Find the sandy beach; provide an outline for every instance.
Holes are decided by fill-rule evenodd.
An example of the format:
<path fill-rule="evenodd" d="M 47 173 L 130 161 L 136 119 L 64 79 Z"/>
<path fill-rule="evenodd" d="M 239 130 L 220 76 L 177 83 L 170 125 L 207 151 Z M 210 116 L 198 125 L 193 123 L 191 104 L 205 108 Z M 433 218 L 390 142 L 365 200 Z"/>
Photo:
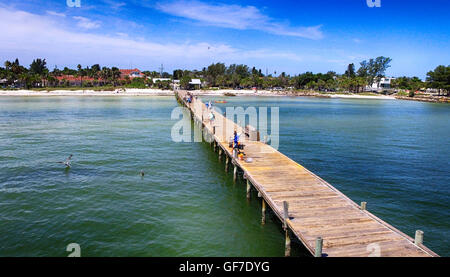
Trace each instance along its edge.
<path fill-rule="evenodd" d="M 389 100 L 393 100 L 397 99 L 393 96 L 389 96 L 381 95 L 377 96 L 363 95 L 358 95 L 352 94 L 346 95 L 348 94 L 329 94 L 330 98 L 341 98 L 360 99 L 370 99 Z"/>
<path fill-rule="evenodd" d="M 29 96 L 161 96 L 174 95 L 173 91 L 169 90 L 149 89 L 126 89 L 125 91 L 121 90 L 109 91 L 80 90 L 65 90 L 60 90 L 44 91 L 20 90 L 0 90 L 0 96 L 23 96 L 21 97 Z"/>
<path fill-rule="evenodd" d="M 174 95 L 174 92 L 170 90 L 150 89 L 132 89 L 109 91 L 79 90 L 66 90 L 62 89 L 60 90 L 43 91 L 23 90 L 0 90 L 0 96 L 18 96 L 22 97 L 33 96 L 169 96 Z M 222 89 L 220 90 L 194 90 L 190 92 L 194 95 L 217 96 L 224 96 L 227 94 L 232 94 L 238 96 L 304 96 L 311 97 L 334 98 L 363 99 L 371 99 L 394 100 L 397 98 L 391 96 L 387 96 L 381 95 L 377 96 L 346 94 L 320 94 L 316 93 L 306 94 L 292 94 L 282 91 L 278 91 L 260 90 L 256 91 L 252 90 L 238 90 Z"/>

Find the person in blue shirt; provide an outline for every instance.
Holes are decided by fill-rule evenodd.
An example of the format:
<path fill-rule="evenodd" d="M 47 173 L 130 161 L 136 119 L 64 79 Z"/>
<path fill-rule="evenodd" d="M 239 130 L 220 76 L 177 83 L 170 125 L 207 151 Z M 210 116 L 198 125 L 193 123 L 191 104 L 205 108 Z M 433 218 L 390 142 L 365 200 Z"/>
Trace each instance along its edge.
<path fill-rule="evenodd" d="M 234 148 L 237 148 L 239 140 L 239 137 L 236 131 L 234 131 L 234 140 L 233 138 L 234 144 Z"/>

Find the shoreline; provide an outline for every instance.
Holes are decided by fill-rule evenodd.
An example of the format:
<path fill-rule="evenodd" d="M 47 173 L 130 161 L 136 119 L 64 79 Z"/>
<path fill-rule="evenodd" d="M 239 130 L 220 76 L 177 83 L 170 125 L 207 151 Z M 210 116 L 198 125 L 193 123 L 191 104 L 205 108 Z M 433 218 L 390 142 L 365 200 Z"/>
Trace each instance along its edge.
<path fill-rule="evenodd" d="M 0 97 L 5 96 L 29 97 L 56 96 L 170 96 L 174 95 L 174 92 L 170 90 L 148 89 L 128 89 L 124 92 L 119 92 L 119 90 L 109 91 L 99 90 L 101 91 L 87 90 L 66 90 L 62 89 L 60 90 L 44 91 L 22 90 L 0 90 Z"/>
<path fill-rule="evenodd" d="M 191 91 L 192 94 L 198 96 L 218 96 L 222 97 L 226 94 L 231 94 L 237 96 L 251 96 L 274 97 L 308 97 L 325 98 L 348 99 L 386 100 L 403 100 L 440 103 L 450 103 L 450 99 L 442 98 L 429 98 L 415 97 L 413 98 L 402 96 L 370 95 L 346 94 L 342 93 L 338 94 L 324 94 L 316 92 L 303 91 L 295 92 L 261 90 L 256 92 L 252 90 L 238 90 L 222 89 L 220 90 L 195 90 Z M 152 89 L 126 89 L 123 91 L 118 90 L 120 89 L 106 91 L 102 90 L 98 91 L 90 90 L 66 90 L 65 89 L 48 91 L 44 90 L 40 91 L 26 90 L 0 90 L 0 97 L 32 97 L 55 96 L 86 96 L 91 97 L 112 96 L 116 97 L 139 96 L 175 96 L 174 91 L 170 90 Z"/>

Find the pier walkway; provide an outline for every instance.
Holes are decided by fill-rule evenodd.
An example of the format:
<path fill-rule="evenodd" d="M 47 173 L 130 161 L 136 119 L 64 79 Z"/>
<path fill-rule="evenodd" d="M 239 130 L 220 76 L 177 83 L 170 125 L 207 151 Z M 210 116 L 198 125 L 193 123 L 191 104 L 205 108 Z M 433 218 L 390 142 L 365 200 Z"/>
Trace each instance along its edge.
<path fill-rule="evenodd" d="M 239 133 L 247 131 L 215 111 L 215 119 L 212 126 L 209 121 L 207 108 L 200 99 L 194 99 L 190 104 L 183 100 L 188 92 L 179 90 L 175 92 L 180 103 L 189 109 L 194 120 L 201 125 L 205 132 L 210 134 L 212 141 L 220 156 L 226 159 L 226 167 L 233 166 L 235 180 L 238 171 L 242 171 L 244 177 L 247 181 L 247 197 L 250 197 L 250 188 L 256 189 L 262 202 L 262 219 L 264 223 L 266 207 L 270 207 L 282 223 L 286 231 L 286 257 L 290 254 L 290 241 L 293 236 L 297 237 L 314 257 L 365 257 L 369 256 L 418 257 L 428 257 L 437 256 L 434 252 L 423 245 L 423 232 L 417 230 L 415 240 L 366 210 L 365 203 L 358 205 L 331 185 L 293 160 L 261 141 L 248 139 L 244 142 L 246 158 L 253 158 L 251 163 L 233 157 L 233 152 L 229 145 L 229 140 L 235 129 Z"/>

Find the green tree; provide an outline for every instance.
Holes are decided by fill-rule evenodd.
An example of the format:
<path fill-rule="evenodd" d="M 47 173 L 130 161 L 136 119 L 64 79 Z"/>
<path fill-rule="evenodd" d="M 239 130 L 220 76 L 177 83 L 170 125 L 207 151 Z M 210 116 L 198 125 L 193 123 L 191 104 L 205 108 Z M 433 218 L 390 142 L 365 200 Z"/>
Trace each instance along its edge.
<path fill-rule="evenodd" d="M 183 76 L 180 81 L 180 86 L 185 89 L 188 89 L 190 85 L 189 83 L 191 82 L 191 78 L 188 76 Z"/>
<path fill-rule="evenodd" d="M 221 63 L 217 63 L 209 66 L 206 72 L 207 77 L 206 75 L 208 81 L 211 86 L 215 86 L 217 85 L 216 81 L 218 76 L 223 75 L 225 74 L 226 68 L 225 64 Z"/>
<path fill-rule="evenodd" d="M 440 95 L 441 91 L 445 92 L 447 96 L 449 96 L 450 88 L 450 66 L 447 66 L 441 65 L 437 67 L 436 67 L 434 71 L 429 71 L 427 74 L 427 78 L 428 86 L 429 88 L 433 88 L 438 90 L 438 95 Z"/>
<path fill-rule="evenodd" d="M 386 70 L 390 67 L 390 63 L 392 60 L 391 58 L 380 56 L 375 59 L 371 59 L 368 61 L 364 61 L 360 63 L 360 67 L 358 70 L 358 76 L 361 77 L 366 78 L 368 85 L 372 85 L 375 81 L 379 82 L 384 75 Z"/>
<path fill-rule="evenodd" d="M 103 67 L 99 74 L 101 79 L 102 79 L 104 85 L 108 84 L 111 80 L 111 75 L 112 77 L 111 71 L 112 70 L 107 67 Z"/>
<path fill-rule="evenodd" d="M 46 65 L 47 64 L 45 59 L 35 59 L 30 66 L 30 70 L 29 68 L 30 73 L 39 75 L 43 75 L 47 70 L 48 73 L 48 69 Z"/>
<path fill-rule="evenodd" d="M 35 75 L 33 79 L 39 79 L 43 81 L 33 82 L 36 83 L 42 83 L 42 86 L 46 86 L 46 81 L 48 78 L 49 71 L 46 65 L 47 64 L 45 59 L 34 59 L 30 66 L 29 72 L 30 73 L 28 74 Z"/>
<path fill-rule="evenodd" d="M 120 70 L 116 67 L 112 67 L 111 70 L 111 75 L 110 77 L 113 83 L 114 88 L 116 85 L 117 80 L 119 80 L 121 76 L 121 74 Z"/>
<path fill-rule="evenodd" d="M 84 77 L 86 73 L 84 69 L 82 68 L 81 64 L 79 64 L 77 65 L 78 73 L 78 77 L 80 77 L 81 88 L 82 86 L 83 88 L 83 75 Z"/>
<path fill-rule="evenodd" d="M 179 69 L 178 70 L 174 70 L 173 74 L 173 78 L 176 80 L 181 80 L 181 79 L 183 76 L 183 70 Z"/>
<path fill-rule="evenodd" d="M 344 75 L 349 78 L 352 78 L 356 76 L 355 69 L 355 65 L 352 63 L 348 65 L 347 70 L 346 70 Z"/>

